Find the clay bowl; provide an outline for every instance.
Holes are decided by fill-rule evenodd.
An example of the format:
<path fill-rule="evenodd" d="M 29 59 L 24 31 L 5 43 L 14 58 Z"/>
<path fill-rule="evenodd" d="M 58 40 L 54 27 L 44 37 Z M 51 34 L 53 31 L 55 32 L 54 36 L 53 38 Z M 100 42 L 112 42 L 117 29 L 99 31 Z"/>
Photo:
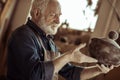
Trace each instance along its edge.
<path fill-rule="evenodd" d="M 97 59 L 99 64 L 103 64 L 107 66 L 114 65 L 119 65 L 120 63 L 120 47 L 119 46 L 114 40 L 105 38 L 92 38 L 90 44 L 89 45 L 89 49 L 88 47 L 89 52 L 92 57 Z"/>

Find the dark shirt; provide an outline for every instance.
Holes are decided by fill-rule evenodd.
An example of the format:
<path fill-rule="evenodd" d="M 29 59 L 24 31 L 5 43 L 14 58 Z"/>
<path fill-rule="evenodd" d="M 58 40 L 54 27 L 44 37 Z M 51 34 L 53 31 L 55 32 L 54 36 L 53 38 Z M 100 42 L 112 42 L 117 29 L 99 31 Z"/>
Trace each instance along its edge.
<path fill-rule="evenodd" d="M 46 50 L 52 51 L 57 53 L 58 52 L 57 48 L 54 43 L 51 43 L 52 38 L 50 37 L 52 36 L 46 36 L 46 34 L 35 24 L 30 20 L 28 20 L 26 24 L 16 29 L 12 34 L 9 40 L 8 45 L 8 55 L 7 59 L 8 63 L 7 76 L 7 80 L 52 80 L 54 68 L 53 63 L 52 61 L 44 61 L 44 52 L 43 48 L 39 42 L 38 41 L 38 36 L 37 38 L 36 33 L 41 37 L 41 41 L 42 40 Z M 69 64 L 66 64 L 59 72 L 59 74 L 65 78 L 67 80 L 80 80 L 80 72 L 81 72 L 83 68 L 73 66 Z"/>

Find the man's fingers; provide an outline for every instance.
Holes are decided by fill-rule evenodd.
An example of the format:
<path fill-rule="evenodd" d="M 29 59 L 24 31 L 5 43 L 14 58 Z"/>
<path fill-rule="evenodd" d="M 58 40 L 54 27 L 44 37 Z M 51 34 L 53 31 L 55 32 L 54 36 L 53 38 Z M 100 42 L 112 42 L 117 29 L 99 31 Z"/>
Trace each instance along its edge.
<path fill-rule="evenodd" d="M 84 55 L 80 58 L 82 58 L 81 61 L 82 59 L 82 63 L 95 63 L 99 61 L 95 59 L 86 55 L 82 54 L 80 55 Z"/>
<path fill-rule="evenodd" d="M 112 65 L 109 67 L 104 66 L 106 65 L 100 64 L 102 65 L 98 65 L 98 67 L 101 71 L 103 73 L 107 73 L 115 67 Z"/>
<path fill-rule="evenodd" d="M 113 69 L 115 67 L 112 65 L 111 64 L 110 69 Z"/>
<path fill-rule="evenodd" d="M 119 67 L 120 65 L 120 64 L 116 65 L 113 67 Z"/>

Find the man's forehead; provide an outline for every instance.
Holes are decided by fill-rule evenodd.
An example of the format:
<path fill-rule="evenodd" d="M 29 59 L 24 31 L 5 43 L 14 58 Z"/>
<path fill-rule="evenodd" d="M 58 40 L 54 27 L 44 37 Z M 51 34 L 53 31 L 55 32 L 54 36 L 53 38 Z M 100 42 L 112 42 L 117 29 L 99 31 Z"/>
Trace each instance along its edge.
<path fill-rule="evenodd" d="M 59 11 L 61 14 L 61 8 L 60 4 L 56 1 L 51 1 L 48 5 L 47 10 L 51 11 L 49 12 L 54 12 Z"/>
<path fill-rule="evenodd" d="M 50 0 L 49 4 L 48 2 L 48 7 L 51 7 L 49 6 L 54 7 L 59 7 L 60 9 L 60 5 L 58 1 L 56 0 Z"/>

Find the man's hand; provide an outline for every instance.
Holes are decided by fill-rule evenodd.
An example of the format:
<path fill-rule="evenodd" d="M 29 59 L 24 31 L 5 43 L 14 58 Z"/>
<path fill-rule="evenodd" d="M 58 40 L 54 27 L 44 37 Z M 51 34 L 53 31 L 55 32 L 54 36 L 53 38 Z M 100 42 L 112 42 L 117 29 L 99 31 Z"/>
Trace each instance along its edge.
<path fill-rule="evenodd" d="M 114 68 L 114 66 L 112 65 L 108 67 L 106 67 L 106 66 L 102 64 L 103 65 L 98 65 L 97 63 L 97 65 L 89 67 L 85 67 L 81 73 L 80 78 L 81 76 L 81 80 L 87 80 L 92 78 L 101 74 L 106 74 Z"/>
<path fill-rule="evenodd" d="M 97 60 L 93 58 L 81 53 L 80 50 L 81 49 L 87 45 L 84 43 L 82 44 L 81 44 L 76 48 L 70 51 L 69 51 L 71 62 L 82 63 L 88 63 L 97 62 Z"/>
<path fill-rule="evenodd" d="M 109 66 L 109 67 L 102 64 L 101 65 L 97 65 L 97 66 L 100 70 L 101 73 L 105 73 L 106 74 L 107 73 L 115 67 L 113 65 Z"/>

